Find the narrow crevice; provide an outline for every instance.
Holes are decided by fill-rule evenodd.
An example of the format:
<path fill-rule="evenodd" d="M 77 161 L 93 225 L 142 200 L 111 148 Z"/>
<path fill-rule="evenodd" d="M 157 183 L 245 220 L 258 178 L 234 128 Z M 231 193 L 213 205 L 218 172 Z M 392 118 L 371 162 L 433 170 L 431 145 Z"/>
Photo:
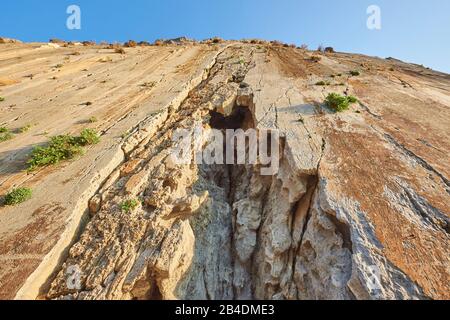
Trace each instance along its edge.
<path fill-rule="evenodd" d="M 308 205 L 306 214 L 301 234 L 300 240 L 298 246 L 298 250 L 301 250 L 302 244 L 303 244 L 304 236 L 308 227 L 311 218 L 312 204 L 317 192 L 318 185 L 318 181 L 317 177 L 312 177 L 311 176 L 310 181 L 312 180 L 313 182 L 310 188 L 312 188 L 313 192 L 311 194 L 309 199 L 304 200 L 308 201 Z"/>
<path fill-rule="evenodd" d="M 388 142 L 389 142 L 399 149 L 406 155 L 411 158 L 425 169 L 437 175 L 443 182 L 447 187 L 446 190 L 450 195 L 450 181 L 442 174 L 438 171 L 424 159 L 416 154 L 400 143 L 396 140 L 392 136 L 388 134 L 384 134 L 384 135 Z"/>

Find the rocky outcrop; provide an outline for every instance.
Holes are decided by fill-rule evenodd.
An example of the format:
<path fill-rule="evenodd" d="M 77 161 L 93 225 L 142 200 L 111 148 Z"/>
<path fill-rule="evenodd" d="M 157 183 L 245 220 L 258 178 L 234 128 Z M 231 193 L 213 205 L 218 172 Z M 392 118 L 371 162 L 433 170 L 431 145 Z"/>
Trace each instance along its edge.
<path fill-rule="evenodd" d="M 219 48 L 202 81 L 189 89 L 185 96 L 150 115 L 133 130 L 121 145 L 124 160 L 105 176 L 100 186 L 84 205 L 90 212 L 89 221 L 53 273 L 42 297 L 51 299 L 447 299 L 449 290 L 449 165 L 440 161 L 450 148 L 446 138 L 448 134 L 450 77 L 401 62 L 331 52 L 314 54 L 321 59 L 311 59 L 312 53 L 299 49 L 253 43 L 228 43 Z M 262 174 L 263 163 L 237 164 L 177 163 L 171 155 L 184 142 L 173 138 L 182 129 L 194 142 L 199 129 L 238 129 L 273 130 L 281 135 L 279 168 L 269 175 Z M 322 103 L 329 92 L 354 95 L 360 101 L 344 113 L 334 113 Z M 208 151 L 206 140 L 199 140 L 197 151 Z M 331 85 L 317 86 L 317 81 L 325 79 Z M 126 202 L 135 201 L 136 207 L 130 209 Z"/>
<path fill-rule="evenodd" d="M 0 37 L 0 44 L 5 44 L 7 43 L 16 44 L 23 43 L 19 40 L 13 39 L 10 38 Z"/>

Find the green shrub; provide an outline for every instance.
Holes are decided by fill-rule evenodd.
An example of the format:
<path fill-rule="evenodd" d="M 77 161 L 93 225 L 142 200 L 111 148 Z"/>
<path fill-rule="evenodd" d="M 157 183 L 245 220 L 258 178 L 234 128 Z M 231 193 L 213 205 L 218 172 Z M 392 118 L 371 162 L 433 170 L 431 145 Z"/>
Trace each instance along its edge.
<path fill-rule="evenodd" d="M 95 130 L 91 129 L 85 129 L 81 132 L 80 137 L 77 138 L 78 142 L 79 145 L 84 146 L 89 145 L 93 145 L 99 143 L 100 139 L 100 138 Z"/>
<path fill-rule="evenodd" d="M 358 101 L 356 97 L 352 96 L 348 96 L 347 98 L 349 102 L 349 103 L 353 104 L 351 103 L 357 103 Z"/>
<path fill-rule="evenodd" d="M 12 133 L 5 127 L 0 127 L 0 142 L 4 142 L 5 141 L 10 140 L 14 137 Z"/>
<path fill-rule="evenodd" d="M 326 86 L 330 85 L 330 82 L 320 81 L 315 84 L 317 86 Z"/>
<path fill-rule="evenodd" d="M 0 102 L 6 101 L 5 100 L 5 98 L 1 96 L 0 97 Z"/>
<path fill-rule="evenodd" d="M 95 144 L 99 142 L 100 138 L 94 130 L 90 129 L 84 129 L 81 133 L 79 137 L 76 137 L 68 135 L 61 135 L 52 137 L 48 146 L 44 147 L 37 147 L 34 149 L 28 162 L 28 170 L 32 171 L 39 167 L 50 165 L 57 164 L 61 161 L 72 159 L 75 157 L 84 153 L 83 146 Z"/>
<path fill-rule="evenodd" d="M 332 109 L 337 112 L 341 112 L 347 110 L 349 107 L 351 103 L 356 103 L 357 101 L 356 97 L 350 96 L 342 96 L 336 93 L 330 93 L 327 97 L 325 101 L 326 105 Z"/>
<path fill-rule="evenodd" d="M 7 133 L 0 134 L 0 142 L 2 142 L 10 140 L 14 138 L 14 136 L 11 132 L 7 132 Z"/>
<path fill-rule="evenodd" d="M 29 171 L 35 170 L 36 168 L 59 163 L 60 161 L 74 158 L 74 157 L 83 153 L 82 147 L 77 143 L 76 138 L 68 135 L 59 135 L 61 136 L 52 137 L 50 143 L 47 147 L 37 147 L 32 151 L 31 159 L 27 162 L 29 166 Z"/>
<path fill-rule="evenodd" d="M 28 200 L 32 197 L 32 190 L 29 188 L 17 188 L 19 189 L 14 189 L 5 196 L 5 204 L 8 205 L 16 205 L 24 202 Z"/>
<path fill-rule="evenodd" d="M 138 206 L 140 202 L 139 201 L 135 199 L 130 199 L 132 200 L 127 200 L 121 203 L 120 206 L 121 210 L 126 213 L 128 213 L 134 210 Z"/>
<path fill-rule="evenodd" d="M 352 76 L 359 76 L 360 74 L 360 72 L 355 70 L 351 71 L 348 73 Z"/>

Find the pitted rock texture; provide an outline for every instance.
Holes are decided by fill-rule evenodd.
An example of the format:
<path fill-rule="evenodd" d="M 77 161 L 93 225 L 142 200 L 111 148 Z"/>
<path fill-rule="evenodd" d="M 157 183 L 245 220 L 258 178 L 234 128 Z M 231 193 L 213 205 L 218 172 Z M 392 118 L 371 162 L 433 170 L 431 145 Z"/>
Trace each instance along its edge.
<path fill-rule="evenodd" d="M 138 122 L 119 145 L 121 157 L 101 178 L 98 187 L 85 195 L 77 209 L 89 211 L 86 224 L 78 226 L 81 231 L 50 257 L 61 261 L 42 271 L 40 279 L 25 272 L 22 280 L 9 275 L 2 277 L 2 296 L 12 296 L 3 283 L 20 289 L 17 298 L 27 297 L 23 289 L 32 285 L 39 288 L 36 297 L 54 299 L 448 299 L 450 290 L 449 180 L 450 168 L 448 164 L 450 127 L 450 76 L 396 60 L 341 53 L 321 53 L 263 43 L 226 42 L 219 44 L 180 44 L 170 49 L 171 45 L 146 49 L 167 52 L 167 63 L 154 68 L 165 69 L 164 74 L 153 90 L 170 90 L 171 81 L 183 81 L 183 77 L 195 73 L 190 83 L 169 99 L 141 96 L 153 109 L 146 113 L 137 101 L 131 107 Z M 177 143 L 172 139 L 177 129 L 186 129 L 192 137 L 199 122 L 203 128 L 277 130 L 281 136 L 279 171 L 271 175 L 261 175 L 262 165 L 178 164 L 170 157 Z M 324 105 L 324 98 L 332 92 L 357 96 L 359 102 L 343 113 L 334 113 Z M 6 260 L 11 251 L 20 256 L 25 250 L 15 243 L 11 231 L 2 231 L 1 253 Z M 51 217 L 61 215 L 54 226 L 64 229 L 68 210 L 64 207 L 42 210 Z M 69 280 L 75 266 L 79 272 L 79 286 L 72 287 Z M 137 208 L 128 212 L 121 207 L 128 200 L 138 200 Z M 171 49 L 185 62 L 172 68 Z M 193 65 L 192 55 L 203 61 Z M 19 178 L 10 173 L 6 182 Z M 140 49 L 130 49 L 131 59 Z M 37 176 L 35 184 L 47 183 Z M 353 70 L 359 70 L 360 76 L 351 76 Z M 318 81 L 330 82 L 324 86 L 317 86 Z M 70 173 L 74 164 L 68 164 L 66 171 Z M 36 203 L 44 204 L 47 200 L 42 197 Z M 54 236 L 57 240 L 62 234 L 55 231 Z M 128 70 L 127 75 L 139 70 Z"/>

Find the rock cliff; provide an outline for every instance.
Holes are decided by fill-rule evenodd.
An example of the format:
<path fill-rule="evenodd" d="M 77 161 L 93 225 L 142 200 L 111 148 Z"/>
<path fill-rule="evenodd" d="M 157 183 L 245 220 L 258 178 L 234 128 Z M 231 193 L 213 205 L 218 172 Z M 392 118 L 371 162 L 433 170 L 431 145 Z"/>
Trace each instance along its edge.
<path fill-rule="evenodd" d="M 450 290 L 449 180 L 450 76 L 402 61 L 335 52 L 314 52 L 271 43 L 225 42 L 200 43 L 193 42 L 129 48 L 119 54 L 96 45 L 48 47 L 37 44 L 6 43 L 0 46 L 0 78 L 16 80 L 0 88 L 6 100 L 0 103 L 2 127 L 20 128 L 32 122 L 31 130 L 0 144 L 0 190 L 2 194 L 17 186 L 33 187 L 34 197 L 21 205 L 0 207 L 0 299 L 424 299 L 448 299 Z M 203 129 L 277 130 L 281 136 L 279 169 L 273 175 L 261 175 L 261 164 L 177 164 L 172 157 L 177 129 L 186 131 L 194 138 L 199 123 Z M 31 147 L 45 142 L 47 134 L 75 133 L 87 125 L 101 132 L 101 142 L 89 148 L 81 158 L 29 173 L 23 171 Z M 324 102 L 329 92 L 355 96 L 359 100 L 346 111 L 335 114 Z M 131 211 L 123 207 L 138 199 Z M 75 287 L 67 280 L 78 275 Z M 85 122 L 94 115 L 99 121 Z"/>

